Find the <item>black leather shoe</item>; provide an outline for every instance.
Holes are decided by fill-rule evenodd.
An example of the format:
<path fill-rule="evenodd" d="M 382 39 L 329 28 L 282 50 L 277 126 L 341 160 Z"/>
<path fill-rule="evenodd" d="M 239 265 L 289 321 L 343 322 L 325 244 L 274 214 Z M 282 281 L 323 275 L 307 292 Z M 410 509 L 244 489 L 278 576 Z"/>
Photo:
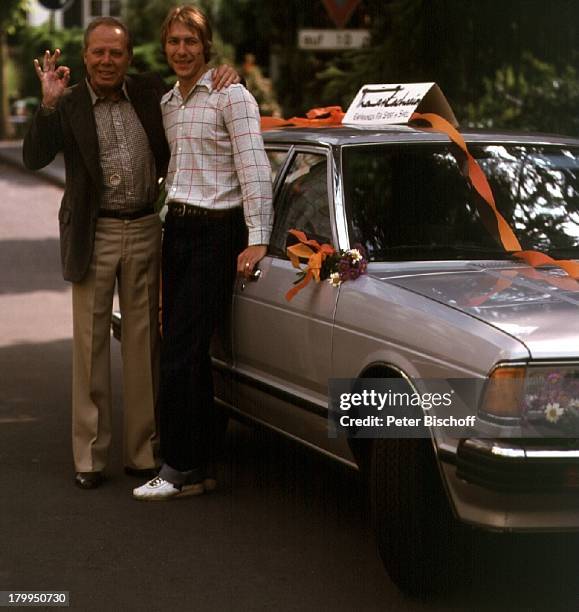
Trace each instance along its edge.
<path fill-rule="evenodd" d="M 125 474 L 147 480 L 151 479 L 157 476 L 159 472 L 159 468 L 149 468 L 141 469 L 126 467 L 124 469 Z"/>
<path fill-rule="evenodd" d="M 86 489 L 93 489 L 98 487 L 104 480 L 102 472 L 99 471 L 95 472 L 77 472 L 75 475 L 75 483 L 79 488 Z"/>

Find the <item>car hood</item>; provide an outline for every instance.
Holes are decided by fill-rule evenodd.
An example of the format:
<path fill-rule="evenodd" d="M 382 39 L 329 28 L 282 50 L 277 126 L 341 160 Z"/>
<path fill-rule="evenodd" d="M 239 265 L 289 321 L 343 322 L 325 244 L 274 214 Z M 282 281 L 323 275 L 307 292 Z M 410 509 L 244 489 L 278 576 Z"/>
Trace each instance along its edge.
<path fill-rule="evenodd" d="M 520 340 L 528 349 L 533 359 L 579 358 L 579 284 L 559 269 L 536 270 L 524 265 L 495 261 L 489 262 L 450 263 L 436 266 L 431 261 L 424 265 L 403 264 L 403 269 L 384 268 L 370 271 L 371 276 L 385 282 L 405 289 L 460 311 L 487 323 Z"/>

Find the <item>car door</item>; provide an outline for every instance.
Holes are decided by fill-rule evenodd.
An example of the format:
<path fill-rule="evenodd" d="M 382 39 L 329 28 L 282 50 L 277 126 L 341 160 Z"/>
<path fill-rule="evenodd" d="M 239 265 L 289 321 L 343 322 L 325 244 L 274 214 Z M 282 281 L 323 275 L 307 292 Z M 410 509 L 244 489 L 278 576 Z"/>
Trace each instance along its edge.
<path fill-rule="evenodd" d="M 260 277 L 253 281 L 238 281 L 234 297 L 233 327 L 234 368 L 236 376 L 236 407 L 244 413 L 302 439 L 318 445 L 320 437 L 327 441 L 326 417 L 327 413 L 327 390 L 331 364 L 332 327 L 338 291 L 326 282 L 311 283 L 289 301 L 284 297 L 296 279 L 296 272 L 286 255 L 286 240 L 289 229 L 298 229 L 320 241 L 332 243 L 331 201 L 333 165 L 329 150 L 320 147 L 294 148 L 278 182 L 274 204 L 275 220 L 268 254 L 260 264 Z"/>

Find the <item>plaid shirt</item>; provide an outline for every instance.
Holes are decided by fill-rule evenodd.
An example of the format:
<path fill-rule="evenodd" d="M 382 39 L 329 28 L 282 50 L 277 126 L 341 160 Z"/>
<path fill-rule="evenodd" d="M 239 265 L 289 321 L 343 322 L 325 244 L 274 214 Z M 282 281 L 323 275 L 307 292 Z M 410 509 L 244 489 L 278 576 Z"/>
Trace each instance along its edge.
<path fill-rule="evenodd" d="M 249 236 L 248 245 L 268 244 L 273 220 L 271 177 L 271 169 L 264 147 L 260 129 L 259 110 L 253 97 L 242 85 L 232 85 L 220 91 L 212 91 L 211 72 L 207 70 L 183 102 L 178 83 L 161 100 L 164 126 L 171 151 L 171 157 L 167 177 L 167 200 L 218 210 L 234 208 L 242 205 Z"/>
<path fill-rule="evenodd" d="M 144 208 L 155 201 L 158 189 L 156 181 L 155 161 L 144 129 L 128 97 L 125 84 L 122 88 L 122 96 L 117 102 L 98 97 L 87 80 L 88 89 L 91 97 L 98 136 L 100 160 L 102 170 L 104 187 L 101 204 L 101 209 L 114 210 L 128 210 Z"/>

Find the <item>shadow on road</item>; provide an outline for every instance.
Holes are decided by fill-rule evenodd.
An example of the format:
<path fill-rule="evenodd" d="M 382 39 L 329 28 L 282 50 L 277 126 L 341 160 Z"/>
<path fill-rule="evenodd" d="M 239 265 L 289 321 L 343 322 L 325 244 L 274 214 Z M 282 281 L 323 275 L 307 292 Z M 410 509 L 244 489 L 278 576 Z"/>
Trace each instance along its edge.
<path fill-rule="evenodd" d="M 267 514 L 283 516 L 285 523 L 296 529 L 291 538 L 307 539 L 308 535 L 327 531 L 337 533 L 346 530 L 352 535 L 351 549 L 343 554 L 350 557 L 354 574 L 369 566 L 368 559 L 373 553 L 369 511 L 362 479 L 357 474 L 272 433 L 263 430 L 237 426 L 229 435 L 232 487 L 240 486 L 245 478 L 247 490 L 258 487 L 265 501 L 257 511 L 256 521 L 267 525 Z M 579 609 L 579 535 L 540 534 L 536 535 L 493 534 L 477 532 L 474 537 L 475 554 L 473 559 L 464 559 L 465 580 L 457 577 L 455 591 L 429 598 L 423 602 L 401 596 L 399 605 L 383 608 L 401 610 L 474 611 L 521 610 L 537 612 L 544 610 L 565 612 Z M 326 564 L 332 564 L 332 557 L 326 557 Z M 385 584 L 390 581 L 384 572 L 383 579 Z"/>
<path fill-rule="evenodd" d="M 0 268 L 2 272 L 2 280 L 0 284 L 0 295 L 25 293 L 37 291 L 51 291 L 64 292 L 69 288 L 60 275 L 60 255 L 59 240 L 55 239 L 29 240 L 0 240 Z M 47 274 L 45 270 L 55 270 L 55 274 Z"/>
<path fill-rule="evenodd" d="M 132 500 L 130 490 L 143 481 L 123 475 L 121 453 L 120 365 L 118 344 L 113 342 L 114 438 L 106 484 L 94 491 L 80 491 L 73 486 L 70 441 L 70 341 L 0 347 L 0 543 L 0 589 L 70 590 L 72 608 L 85 611 L 109 609 L 225 611 L 254 610 L 329 610 L 337 612 L 387 610 L 420 612 L 577 610 L 578 538 L 493 536 L 482 538 L 478 557 L 469 569 L 470 585 L 458 584 L 456 592 L 421 602 L 399 594 L 383 571 L 373 544 L 363 485 L 357 474 L 272 433 L 231 422 L 224 457 L 218 467 L 219 488 L 214 494 L 163 503 L 143 503 Z"/>

